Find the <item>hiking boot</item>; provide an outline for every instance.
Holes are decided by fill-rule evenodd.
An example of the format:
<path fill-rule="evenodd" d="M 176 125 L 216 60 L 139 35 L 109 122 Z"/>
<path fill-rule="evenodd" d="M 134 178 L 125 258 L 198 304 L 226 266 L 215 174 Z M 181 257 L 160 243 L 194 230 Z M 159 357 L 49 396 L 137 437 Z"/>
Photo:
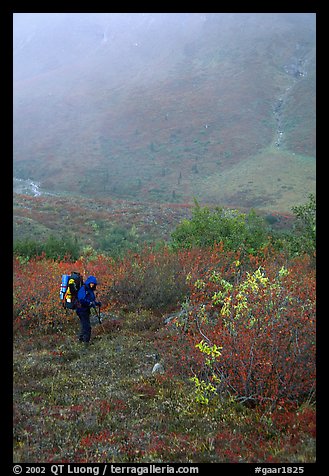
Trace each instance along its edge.
<path fill-rule="evenodd" d="M 82 342 L 83 346 L 82 347 L 81 353 L 83 354 L 88 353 L 89 349 L 89 342 Z"/>

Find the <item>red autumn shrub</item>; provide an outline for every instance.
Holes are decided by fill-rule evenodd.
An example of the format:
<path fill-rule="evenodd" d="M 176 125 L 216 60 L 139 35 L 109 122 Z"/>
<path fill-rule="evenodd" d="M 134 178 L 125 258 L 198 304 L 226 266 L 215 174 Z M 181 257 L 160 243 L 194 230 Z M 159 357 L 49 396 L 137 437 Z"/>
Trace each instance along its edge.
<path fill-rule="evenodd" d="M 145 249 L 141 254 L 129 254 L 116 266 L 115 278 L 109 289 L 109 299 L 116 304 L 127 311 L 133 311 L 141 309 L 147 309 L 157 312 L 162 312 L 169 309 L 175 308 L 184 297 L 188 289 L 186 283 L 180 258 L 178 254 L 170 252 L 167 247 L 159 251 L 154 251 L 150 249 Z"/>
<path fill-rule="evenodd" d="M 239 260 L 235 260 L 228 267 L 227 256 L 222 257 L 215 252 L 206 270 L 197 277 L 197 272 L 190 280 L 190 299 L 188 305 L 188 312 L 180 318 L 178 324 L 184 332 L 185 341 L 188 342 L 186 359 L 190 368 L 202 379 L 213 383 L 216 375 L 218 391 L 230 391 L 242 401 L 275 403 L 281 398 L 299 401 L 312 395 L 315 382 L 315 273 L 306 259 L 296 259 L 287 269 L 282 263 L 278 256 L 249 261 L 248 267 L 254 263 L 254 272 L 243 269 Z M 220 357 L 210 362 L 210 348 L 214 345 L 222 348 Z M 195 347 L 201 340 L 208 344 L 208 355 Z"/>
<path fill-rule="evenodd" d="M 66 312 L 62 307 L 59 295 L 62 274 L 68 274 L 75 270 L 80 271 L 85 279 L 89 275 L 95 275 L 99 278 L 100 284 L 97 290 L 98 298 L 102 303 L 103 309 L 107 307 L 108 302 L 107 297 L 107 290 L 113 277 L 113 260 L 105 257 L 97 257 L 94 261 L 89 261 L 82 259 L 75 262 L 58 262 L 43 258 L 36 258 L 32 259 L 27 262 L 21 262 L 18 258 L 14 258 L 13 264 L 14 290 L 13 308 L 14 326 L 14 330 L 47 331 L 61 327 L 67 323 L 75 313 L 71 311 Z"/>

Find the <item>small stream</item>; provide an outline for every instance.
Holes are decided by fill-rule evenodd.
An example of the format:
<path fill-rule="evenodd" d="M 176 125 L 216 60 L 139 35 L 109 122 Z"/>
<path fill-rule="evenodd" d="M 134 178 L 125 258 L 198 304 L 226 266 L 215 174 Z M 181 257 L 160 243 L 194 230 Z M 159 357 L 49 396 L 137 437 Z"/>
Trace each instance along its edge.
<path fill-rule="evenodd" d="M 42 193 L 37 182 L 33 181 L 29 179 L 21 179 L 13 177 L 13 192 L 15 193 L 22 194 L 31 195 L 36 197 L 42 195 Z"/>
<path fill-rule="evenodd" d="M 284 65 L 284 69 L 287 74 L 292 77 L 293 83 L 289 86 L 286 89 L 279 99 L 277 99 L 273 106 L 273 114 L 277 124 L 275 140 L 274 139 L 275 146 L 279 148 L 282 144 L 284 137 L 284 133 L 282 117 L 283 110 L 286 103 L 287 98 L 296 83 L 304 77 L 306 76 L 306 59 L 301 56 L 300 47 L 299 43 L 296 46 L 295 54 L 291 60 L 288 64 Z"/>

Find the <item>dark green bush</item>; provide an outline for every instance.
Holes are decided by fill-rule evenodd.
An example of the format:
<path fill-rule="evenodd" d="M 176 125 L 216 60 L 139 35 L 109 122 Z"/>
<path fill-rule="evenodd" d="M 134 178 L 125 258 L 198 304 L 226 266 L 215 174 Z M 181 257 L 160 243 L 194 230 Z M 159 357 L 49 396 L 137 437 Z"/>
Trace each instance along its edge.
<path fill-rule="evenodd" d="M 171 245 L 174 250 L 196 247 L 207 247 L 212 246 L 216 243 L 223 242 L 226 250 L 234 250 L 243 249 L 249 253 L 256 253 L 268 243 L 268 231 L 265 221 L 252 210 L 248 215 L 241 213 L 236 210 L 227 210 L 217 207 L 212 211 L 207 207 L 200 207 L 196 201 L 195 206 L 192 212 L 192 220 L 185 219 L 179 224 L 171 235 Z"/>
<path fill-rule="evenodd" d="M 109 230 L 108 230 L 99 237 L 97 245 L 99 249 L 114 258 L 118 258 L 123 256 L 128 250 L 137 251 L 139 248 L 139 237 L 134 226 L 129 230 L 121 225 L 113 224 Z"/>
<path fill-rule="evenodd" d="M 57 260 L 61 260 L 65 258 L 69 258 L 76 261 L 80 255 L 80 247 L 77 238 L 66 237 L 62 238 L 58 238 L 53 235 L 50 235 L 45 242 L 37 242 L 31 239 L 19 240 L 15 242 L 13 247 L 14 255 L 26 258 L 30 258 L 43 255 L 47 258 Z"/>
<path fill-rule="evenodd" d="M 283 251 L 290 257 L 300 256 L 306 254 L 312 258 L 312 263 L 315 264 L 316 248 L 316 202 L 315 195 L 311 194 L 309 196 L 308 202 L 302 205 L 294 206 L 292 210 L 294 214 L 294 221 L 290 230 L 272 233 L 273 243 L 276 250 Z"/>
<path fill-rule="evenodd" d="M 313 256 L 316 250 L 316 202 L 315 195 L 311 194 L 307 203 L 303 205 L 293 207 L 292 210 L 295 216 L 295 221 L 291 235 L 289 240 L 290 244 L 291 252 L 298 255 L 306 253 L 311 256 Z"/>

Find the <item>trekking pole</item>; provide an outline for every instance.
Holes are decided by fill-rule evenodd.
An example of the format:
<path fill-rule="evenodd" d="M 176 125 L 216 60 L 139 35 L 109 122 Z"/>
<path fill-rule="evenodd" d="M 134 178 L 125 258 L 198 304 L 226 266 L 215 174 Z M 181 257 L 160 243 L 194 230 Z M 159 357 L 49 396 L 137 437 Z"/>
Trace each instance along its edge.
<path fill-rule="evenodd" d="M 94 311 L 92 313 L 97 316 L 99 323 L 100 324 L 102 325 L 102 322 L 100 310 L 100 306 L 93 306 L 91 309 Z M 98 311 L 96 308 L 98 307 Z"/>
<path fill-rule="evenodd" d="M 103 324 L 102 323 L 100 311 L 100 306 L 95 306 L 98 307 L 98 312 L 95 307 L 96 313 L 98 318 L 99 324 Z"/>

